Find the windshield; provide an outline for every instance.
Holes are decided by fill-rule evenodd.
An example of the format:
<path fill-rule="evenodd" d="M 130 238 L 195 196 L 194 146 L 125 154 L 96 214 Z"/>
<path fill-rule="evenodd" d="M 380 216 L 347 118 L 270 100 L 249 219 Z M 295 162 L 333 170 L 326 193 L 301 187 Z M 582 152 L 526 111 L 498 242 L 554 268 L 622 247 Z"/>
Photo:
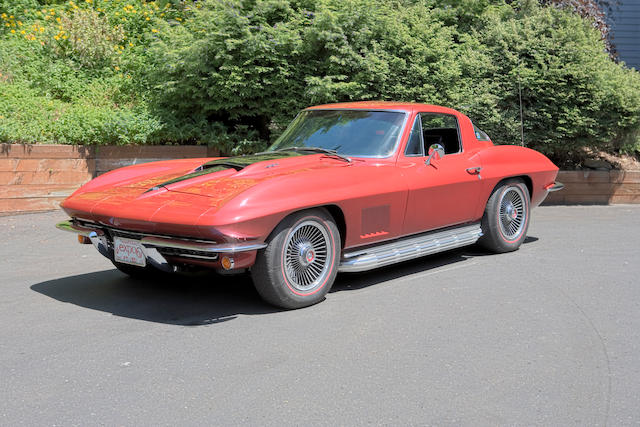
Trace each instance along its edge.
<path fill-rule="evenodd" d="M 349 110 L 305 110 L 299 114 L 284 132 L 267 151 L 272 151 L 296 147 L 313 147 L 334 150 L 338 153 L 346 156 L 363 157 L 387 157 L 393 154 L 403 126 L 405 114 L 401 112 L 383 111 Z"/>

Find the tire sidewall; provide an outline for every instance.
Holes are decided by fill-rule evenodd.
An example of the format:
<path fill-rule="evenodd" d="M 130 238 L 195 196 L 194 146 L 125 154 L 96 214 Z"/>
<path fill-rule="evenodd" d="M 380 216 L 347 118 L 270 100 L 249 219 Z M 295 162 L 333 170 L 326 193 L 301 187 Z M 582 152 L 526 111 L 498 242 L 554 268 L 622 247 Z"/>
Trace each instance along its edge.
<path fill-rule="evenodd" d="M 278 225 L 269 238 L 267 248 L 259 251 L 256 263 L 252 269 L 253 280 L 257 290 L 266 302 L 285 308 L 300 308 L 315 304 L 323 300 L 336 278 L 341 252 L 341 242 L 339 232 L 330 214 L 324 209 L 313 209 L 296 213 L 286 218 Z M 331 264 L 328 273 L 322 283 L 306 292 L 296 289 L 289 281 L 285 272 L 285 259 L 284 254 L 288 237 L 298 225 L 306 221 L 313 221 L 324 228 L 330 240 L 330 254 L 327 258 Z"/>
<path fill-rule="evenodd" d="M 500 184 L 495 188 L 487 203 L 484 215 L 482 219 L 482 229 L 484 234 L 480 240 L 480 244 L 491 251 L 498 253 L 508 252 L 517 250 L 526 238 L 531 214 L 530 205 L 530 195 L 527 187 L 521 179 L 511 179 Z M 515 239 L 509 239 L 503 234 L 500 222 L 500 202 L 504 194 L 515 186 L 524 195 L 525 223 L 521 231 Z"/>
<path fill-rule="evenodd" d="M 502 241 L 503 244 L 510 247 L 514 246 L 518 247 L 526 237 L 528 229 L 530 213 L 528 190 L 524 184 L 520 182 L 514 182 L 506 185 L 502 186 L 495 201 L 494 211 L 495 213 L 494 225 L 498 232 L 498 236 Z M 502 228 L 500 225 L 500 202 L 505 193 L 514 187 L 518 188 L 522 193 L 524 197 L 525 223 L 521 231 L 515 239 L 509 240 L 503 233 Z"/>

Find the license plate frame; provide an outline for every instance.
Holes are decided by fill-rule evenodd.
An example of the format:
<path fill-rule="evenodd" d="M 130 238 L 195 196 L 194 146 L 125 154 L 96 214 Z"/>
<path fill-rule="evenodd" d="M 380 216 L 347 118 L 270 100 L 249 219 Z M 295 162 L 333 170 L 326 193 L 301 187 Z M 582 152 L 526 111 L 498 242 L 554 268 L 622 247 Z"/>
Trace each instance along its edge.
<path fill-rule="evenodd" d="M 120 237 L 114 237 L 113 241 L 114 255 L 114 260 L 119 263 L 127 264 L 142 267 L 146 267 L 146 258 L 143 247 L 139 240 Z"/>

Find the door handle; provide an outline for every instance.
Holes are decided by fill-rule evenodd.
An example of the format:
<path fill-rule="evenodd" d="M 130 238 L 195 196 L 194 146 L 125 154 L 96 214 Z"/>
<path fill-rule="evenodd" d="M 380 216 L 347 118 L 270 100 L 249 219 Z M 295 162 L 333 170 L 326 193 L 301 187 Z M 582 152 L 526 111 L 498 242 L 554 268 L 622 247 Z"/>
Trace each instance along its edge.
<path fill-rule="evenodd" d="M 471 167 L 466 169 L 467 172 L 472 175 L 479 175 L 482 168 L 483 167 Z"/>

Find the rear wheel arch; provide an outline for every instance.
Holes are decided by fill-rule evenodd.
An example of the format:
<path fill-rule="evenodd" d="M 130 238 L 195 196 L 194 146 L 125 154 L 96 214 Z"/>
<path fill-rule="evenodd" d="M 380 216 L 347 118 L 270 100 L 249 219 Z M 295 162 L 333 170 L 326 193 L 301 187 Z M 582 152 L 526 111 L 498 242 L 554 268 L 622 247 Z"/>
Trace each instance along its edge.
<path fill-rule="evenodd" d="M 527 175 L 517 175 L 501 179 L 492 189 L 490 195 L 494 193 L 496 190 L 498 188 L 508 181 L 519 180 L 523 181 L 529 193 L 529 197 L 531 197 L 533 192 L 533 186 L 532 179 Z"/>

